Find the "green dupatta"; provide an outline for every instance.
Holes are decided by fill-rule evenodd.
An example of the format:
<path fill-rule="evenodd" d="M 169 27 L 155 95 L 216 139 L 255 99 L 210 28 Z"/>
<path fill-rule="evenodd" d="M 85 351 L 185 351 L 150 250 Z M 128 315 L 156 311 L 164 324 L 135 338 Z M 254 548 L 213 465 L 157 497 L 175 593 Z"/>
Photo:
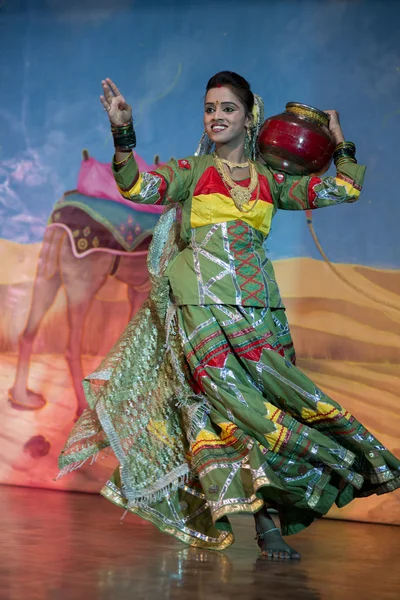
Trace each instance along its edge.
<path fill-rule="evenodd" d="M 179 253 L 177 206 L 173 204 L 160 218 L 153 235 L 147 262 L 152 286 L 150 296 L 129 324 L 121 337 L 95 371 L 84 379 L 83 386 L 89 408 L 84 411 L 71 432 L 59 458 L 60 477 L 80 467 L 90 459 L 92 464 L 100 452 L 112 450 L 120 464 L 122 491 L 130 504 L 146 504 L 160 498 L 186 480 L 190 473 L 190 464 L 186 458 L 189 446 L 192 415 L 202 406 L 207 410 L 207 398 L 194 393 L 185 376 L 184 356 L 180 345 L 174 306 L 170 300 L 168 279 L 165 274 L 168 264 Z"/>

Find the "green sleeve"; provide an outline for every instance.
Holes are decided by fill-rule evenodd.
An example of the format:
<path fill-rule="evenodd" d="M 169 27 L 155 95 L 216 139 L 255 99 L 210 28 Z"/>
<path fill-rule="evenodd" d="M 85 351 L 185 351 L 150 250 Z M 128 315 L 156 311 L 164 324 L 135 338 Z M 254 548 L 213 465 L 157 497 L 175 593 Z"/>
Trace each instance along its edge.
<path fill-rule="evenodd" d="M 140 173 L 134 156 L 131 153 L 124 161 L 117 163 L 113 161 L 112 168 L 115 180 L 118 188 L 122 196 L 127 199 L 137 203 L 158 205 L 182 201 L 186 199 L 191 184 L 192 176 L 192 157 L 178 161 L 173 159 L 161 167 L 149 172 Z"/>
<path fill-rule="evenodd" d="M 308 176 L 295 176 L 272 171 L 274 179 L 274 187 L 273 194 L 277 208 L 287 210 L 307 210 L 325 207 L 346 202 L 353 202 L 357 200 L 360 194 L 364 178 L 366 167 L 349 161 L 341 164 L 335 176 L 319 177 L 314 175 Z"/>

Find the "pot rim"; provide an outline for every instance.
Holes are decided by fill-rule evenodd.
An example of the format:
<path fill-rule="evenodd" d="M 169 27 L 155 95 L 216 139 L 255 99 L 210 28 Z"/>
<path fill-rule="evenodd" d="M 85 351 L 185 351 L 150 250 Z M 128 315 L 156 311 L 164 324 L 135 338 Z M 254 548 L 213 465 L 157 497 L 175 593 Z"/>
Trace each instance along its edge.
<path fill-rule="evenodd" d="M 300 117 L 313 122 L 317 122 L 318 124 L 329 128 L 329 122 L 330 118 L 328 114 L 327 114 L 321 110 L 309 105 L 303 103 L 295 102 L 288 102 L 285 108 L 288 113 L 294 114 Z"/>

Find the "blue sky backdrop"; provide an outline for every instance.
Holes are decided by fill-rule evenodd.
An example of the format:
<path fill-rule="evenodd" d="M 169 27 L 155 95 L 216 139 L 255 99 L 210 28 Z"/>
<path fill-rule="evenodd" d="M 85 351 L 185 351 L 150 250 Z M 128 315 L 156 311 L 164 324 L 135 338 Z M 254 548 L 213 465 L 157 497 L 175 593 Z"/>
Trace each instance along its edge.
<path fill-rule="evenodd" d="M 110 162 L 113 151 L 107 119 L 98 101 L 101 78 L 113 77 L 133 107 L 138 141 L 137 151 L 149 163 L 157 152 L 163 160 L 192 154 L 202 131 L 202 100 L 207 79 L 220 69 L 236 70 L 250 81 L 252 88 L 264 98 L 266 115 L 280 113 L 288 101 L 306 102 L 322 109 L 339 109 L 345 136 L 356 143 L 358 160 L 368 166 L 364 191 L 359 203 L 314 212 L 314 224 L 326 252 L 333 261 L 400 269 L 400 196 L 398 183 L 400 131 L 400 1 L 346 0 L 193 1 L 151 0 L 0 0 L 0 237 L 26 243 L 40 241 L 50 209 L 64 191 L 75 187 L 83 148 L 100 161 Z M 269 246 L 272 259 L 303 256 L 319 257 L 301 213 L 280 212 L 275 219 Z"/>

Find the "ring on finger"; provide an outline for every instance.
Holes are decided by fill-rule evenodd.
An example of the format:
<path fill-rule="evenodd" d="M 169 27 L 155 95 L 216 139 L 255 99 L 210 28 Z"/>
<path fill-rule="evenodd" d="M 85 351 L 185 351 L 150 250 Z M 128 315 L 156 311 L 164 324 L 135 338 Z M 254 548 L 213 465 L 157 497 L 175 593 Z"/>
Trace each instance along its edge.
<path fill-rule="evenodd" d="M 104 111 L 105 111 L 109 112 L 111 108 L 110 104 L 108 107 L 104 107 Z"/>

